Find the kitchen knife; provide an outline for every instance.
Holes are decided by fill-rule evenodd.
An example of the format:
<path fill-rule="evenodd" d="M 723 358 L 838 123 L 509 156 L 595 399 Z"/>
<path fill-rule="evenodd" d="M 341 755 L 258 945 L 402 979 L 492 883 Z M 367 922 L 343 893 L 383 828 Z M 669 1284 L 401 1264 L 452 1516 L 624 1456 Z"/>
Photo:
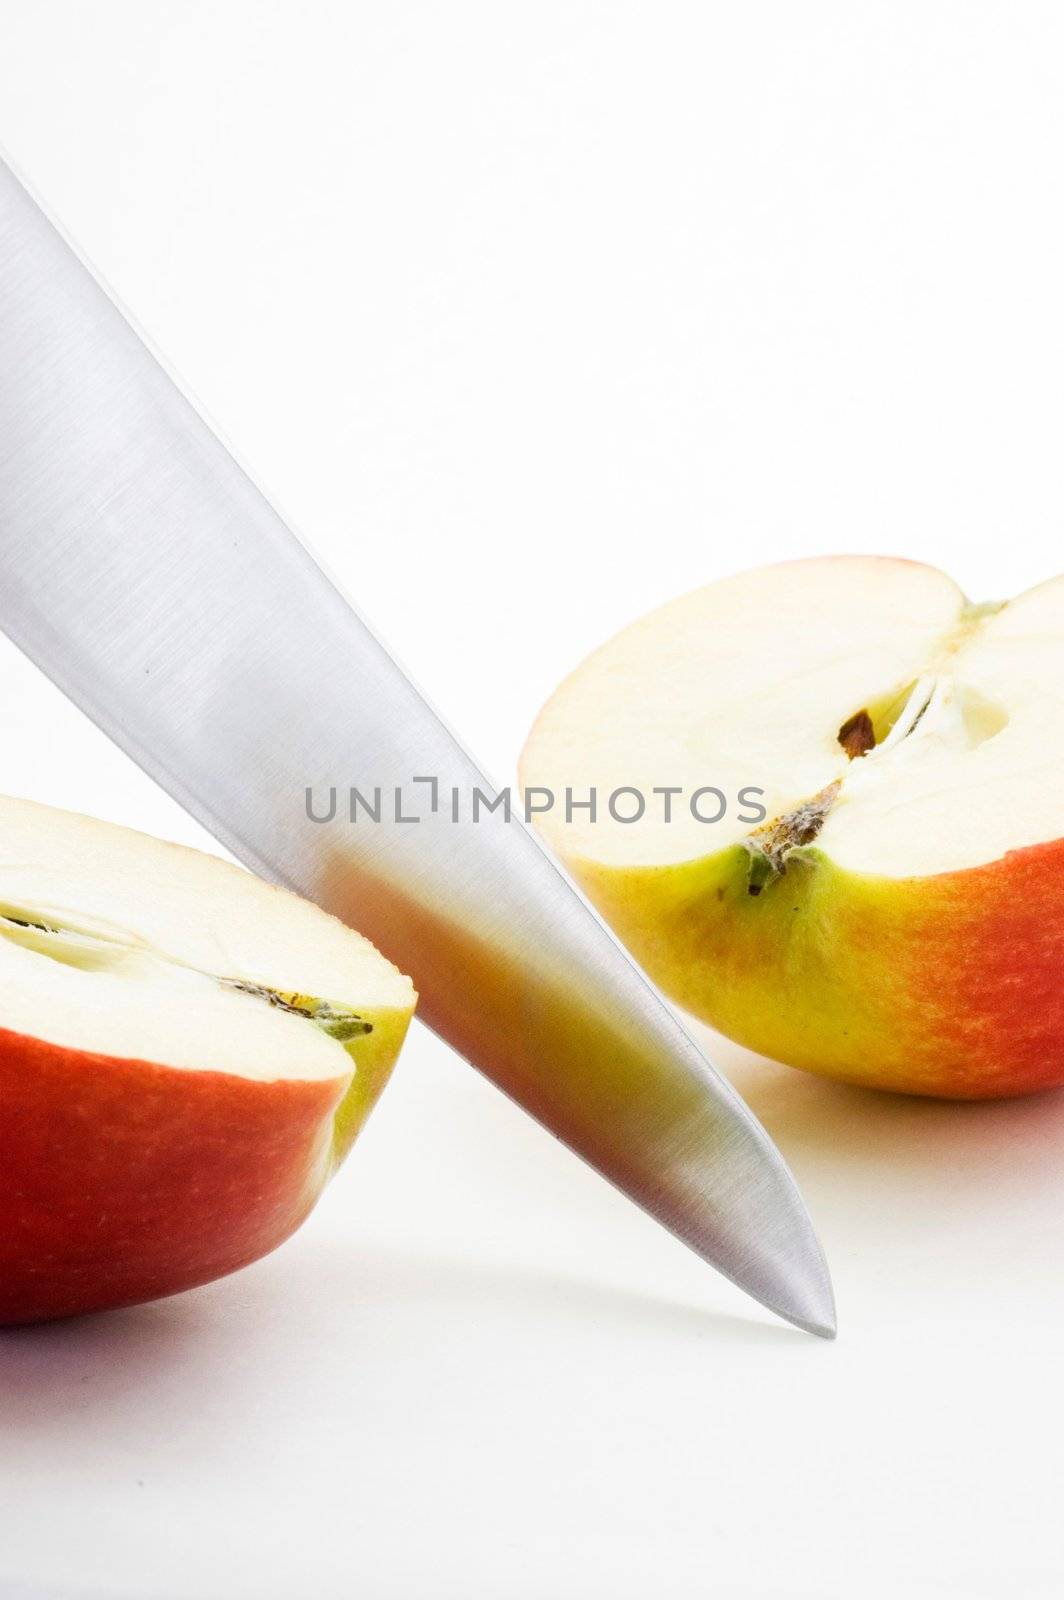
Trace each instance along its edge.
<path fill-rule="evenodd" d="M 830 1275 L 793 1179 L 764 1131 L 517 815 L 474 806 L 474 791 L 496 798 L 473 762 L 231 455 L 12 172 L 0 162 L 0 623 L 21 648 L 132 757 L 250 868 L 318 902 L 362 931 L 416 981 L 420 1017 L 531 1114 L 737 1285 L 798 1326 L 830 1337 L 835 1327 Z"/>

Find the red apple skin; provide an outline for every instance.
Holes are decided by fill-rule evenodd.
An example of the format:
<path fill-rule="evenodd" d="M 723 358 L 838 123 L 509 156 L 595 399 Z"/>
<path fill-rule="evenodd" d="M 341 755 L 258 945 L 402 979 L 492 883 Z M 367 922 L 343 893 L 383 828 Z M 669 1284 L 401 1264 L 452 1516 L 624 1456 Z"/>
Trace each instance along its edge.
<path fill-rule="evenodd" d="M 23 1324 L 154 1299 L 207 1282 L 250 1263 L 283 1242 L 308 1214 L 335 1165 L 334 1118 L 351 1080 L 261 1082 L 210 1070 L 187 1070 L 79 1052 L 0 1028 L 0 1324 Z"/>
<path fill-rule="evenodd" d="M 859 1085 L 941 1098 L 982 1099 L 1016 1096 L 1064 1085 L 1064 840 L 1018 849 L 987 865 L 925 877 L 891 879 L 846 871 L 812 846 L 756 898 L 748 893 L 748 857 L 742 846 L 677 867 L 616 870 L 577 860 L 567 862 L 595 904 L 659 986 L 686 1009 L 745 1046 L 787 1064 Z"/>

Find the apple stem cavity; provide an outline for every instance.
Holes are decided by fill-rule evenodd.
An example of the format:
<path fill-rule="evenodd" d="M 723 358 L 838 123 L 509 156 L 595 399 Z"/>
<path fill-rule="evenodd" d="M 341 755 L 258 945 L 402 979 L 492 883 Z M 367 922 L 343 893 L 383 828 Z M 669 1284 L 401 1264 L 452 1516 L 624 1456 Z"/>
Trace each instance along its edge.
<path fill-rule="evenodd" d="M 765 887 L 786 872 L 788 858 L 793 852 L 809 845 L 816 839 L 841 789 L 841 780 L 836 780 L 805 802 L 759 828 L 743 842 L 750 856 L 747 879 L 747 892 L 753 896 L 760 895 Z"/>
<path fill-rule="evenodd" d="M 353 1011 L 316 998 L 292 992 L 283 992 L 243 980 L 221 979 L 222 985 L 265 1001 L 269 1005 L 291 1014 L 303 1017 L 315 1023 L 330 1037 L 342 1043 L 373 1032 L 373 1025 Z"/>

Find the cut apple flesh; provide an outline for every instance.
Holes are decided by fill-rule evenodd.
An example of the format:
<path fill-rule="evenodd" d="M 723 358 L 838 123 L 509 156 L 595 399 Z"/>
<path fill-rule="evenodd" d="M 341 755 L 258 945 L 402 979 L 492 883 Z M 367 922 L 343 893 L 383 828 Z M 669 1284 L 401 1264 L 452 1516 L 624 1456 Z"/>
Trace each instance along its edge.
<path fill-rule="evenodd" d="M 1044 584 L 1005 606 L 971 606 L 947 576 L 916 563 L 869 558 L 839 558 L 787 564 L 723 581 L 667 605 L 630 627 L 590 658 L 558 691 L 541 715 L 523 756 L 522 781 L 551 788 L 558 798 L 540 826 L 563 855 L 605 862 L 655 864 L 683 861 L 756 835 L 734 798 L 742 788 L 758 787 L 770 820 L 786 817 L 838 785 L 820 830 L 819 847 L 848 869 L 900 877 L 963 869 L 996 859 L 1011 849 L 1055 838 L 1064 830 L 1064 745 L 1056 736 L 1064 694 L 1064 579 Z M 605 813 L 605 798 L 615 787 L 633 786 L 648 796 L 662 785 L 715 786 L 729 798 L 729 813 L 717 824 L 700 823 L 680 801 L 667 825 L 653 803 L 637 823 L 619 823 Z M 875 746 L 856 762 L 839 734 L 862 711 L 877 725 Z M 578 810 L 567 824 L 561 798 L 569 785 L 580 799 L 593 785 L 601 798 L 595 822 Z"/>
<path fill-rule="evenodd" d="M 372 1023 L 348 1008 L 191 968 L 149 949 L 42 920 L 40 911 L 0 909 L 0 1016 L 3 1026 L 71 1048 L 152 1061 L 180 1069 L 222 1071 L 260 1079 L 278 1075 L 325 1080 L 353 1070 L 342 1043 L 372 1031 Z M 56 974 L 41 958 L 61 968 Z"/>
<path fill-rule="evenodd" d="M 0 799 L 0 1321 L 18 1321 L 146 1298 L 216 1276 L 274 1247 L 303 1217 L 370 1110 L 398 1053 L 416 999 L 410 983 L 361 936 L 309 904 L 220 860 L 99 822 L 18 800 Z"/>
<path fill-rule="evenodd" d="M 137 1057 L 179 1068 L 233 1072 L 244 1076 L 330 1078 L 352 1070 L 339 1022 L 378 1010 L 411 1008 L 412 986 L 366 940 L 312 905 L 212 857 L 90 819 L 0 797 L 0 1025 L 82 1050 Z"/>
<path fill-rule="evenodd" d="M 949 961 L 939 983 L 971 978 L 973 993 L 957 990 L 957 1005 L 977 1004 L 979 978 L 972 951 L 952 950 L 947 933 L 994 940 L 1012 966 L 998 973 L 1002 1014 L 1009 994 L 1046 1004 L 1040 978 L 1064 957 L 1054 900 L 1064 823 L 1064 580 L 1049 581 L 1006 604 L 971 605 L 948 576 L 915 562 L 846 556 L 791 563 L 724 580 L 669 604 L 631 626 L 588 659 L 557 691 L 534 727 L 522 759 L 522 784 L 552 790 L 555 804 L 538 819 L 545 834 L 663 987 L 711 1021 L 771 1054 L 859 1079 L 932 1092 L 933 1072 L 892 1062 L 848 1063 L 852 1032 L 815 1041 L 813 979 L 842 1017 L 875 1004 L 849 992 L 839 968 L 860 947 L 870 953 L 885 932 L 880 920 L 920 883 L 952 896 L 939 949 L 921 919 L 932 891 L 904 903 L 922 961 Z M 973 1093 L 990 1073 L 993 1094 L 1064 1078 L 1064 1015 L 1025 1044 L 1023 1064 L 1008 1066 L 1009 1048 L 995 1044 L 1001 1074 L 960 1044 L 939 1084 L 943 1092 Z M 1045 925 L 1037 936 L 1018 897 L 1030 895 L 1031 852 L 1039 850 Z M 726 815 L 711 824 L 693 815 L 687 797 L 711 785 L 728 801 Z M 640 791 L 647 805 L 638 822 L 617 821 L 606 798 L 622 786 Z M 773 993 L 808 1015 L 784 1028 L 749 1020 L 752 1009 L 773 1006 Z M 740 881 L 762 920 L 733 925 Z M 764 987 L 738 970 L 735 951 L 763 967 Z M 578 802 L 595 789 L 598 814 L 564 806 L 567 790 Z M 786 932 L 771 921 L 782 896 L 794 921 Z M 870 886 L 899 886 L 873 913 Z M 665 785 L 678 788 L 668 822 L 658 796 Z M 977 877 L 1013 861 L 1006 878 Z M 755 794 L 764 815 L 750 817 Z"/>

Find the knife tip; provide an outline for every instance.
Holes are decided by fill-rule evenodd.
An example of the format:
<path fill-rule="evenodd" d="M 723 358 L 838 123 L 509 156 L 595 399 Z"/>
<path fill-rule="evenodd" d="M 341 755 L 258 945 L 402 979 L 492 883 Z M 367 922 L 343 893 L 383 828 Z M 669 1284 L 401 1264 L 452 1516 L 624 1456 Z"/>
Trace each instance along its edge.
<path fill-rule="evenodd" d="M 822 1321 L 811 1321 L 794 1319 L 794 1325 L 811 1334 L 829 1341 L 835 1340 L 837 1336 L 837 1320 L 833 1312 L 830 1319 Z"/>
<path fill-rule="evenodd" d="M 837 1338 L 837 1317 L 832 1283 L 824 1255 L 813 1235 L 814 1249 L 801 1258 L 791 1260 L 785 1273 L 780 1275 L 773 1287 L 775 1292 L 759 1296 L 764 1304 L 782 1318 L 803 1331 L 829 1341 Z"/>

